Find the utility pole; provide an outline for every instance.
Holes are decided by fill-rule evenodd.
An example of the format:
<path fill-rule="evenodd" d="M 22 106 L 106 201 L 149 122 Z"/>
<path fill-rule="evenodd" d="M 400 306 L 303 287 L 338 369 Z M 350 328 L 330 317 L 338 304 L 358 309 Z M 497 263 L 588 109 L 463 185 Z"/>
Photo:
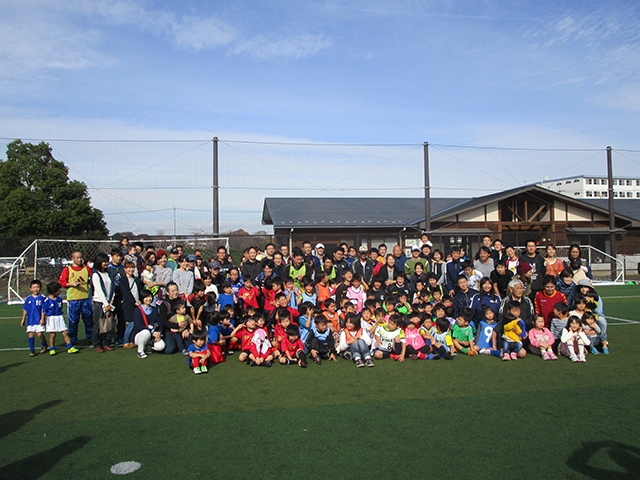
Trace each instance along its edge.
<path fill-rule="evenodd" d="M 430 192 L 430 184 L 429 165 L 429 161 L 428 142 L 423 142 L 424 155 L 424 191 L 425 213 L 425 229 L 430 236 L 431 232 L 431 223 Z"/>
<path fill-rule="evenodd" d="M 219 192 L 218 151 L 218 137 L 214 137 L 213 140 L 213 209 L 213 235 L 218 236 L 220 232 L 219 229 Z"/>
<path fill-rule="evenodd" d="M 613 258 L 611 268 L 611 277 L 612 281 L 615 281 L 617 274 L 617 245 L 615 229 L 615 219 L 613 178 L 612 159 L 612 150 L 611 146 L 607 146 L 607 162 L 608 184 L 608 198 L 609 220 L 610 246 L 610 254 Z"/>

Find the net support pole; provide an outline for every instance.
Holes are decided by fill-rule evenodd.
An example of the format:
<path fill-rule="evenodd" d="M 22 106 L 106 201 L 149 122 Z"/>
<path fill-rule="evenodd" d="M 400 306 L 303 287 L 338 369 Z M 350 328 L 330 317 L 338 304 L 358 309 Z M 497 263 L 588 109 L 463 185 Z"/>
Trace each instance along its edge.
<path fill-rule="evenodd" d="M 612 281 L 615 281 L 617 274 L 617 247 L 615 227 L 615 218 L 613 178 L 612 159 L 612 150 L 611 146 L 607 146 L 606 150 L 607 152 L 607 163 L 608 185 L 608 199 L 609 221 L 610 245 L 610 254 L 612 258 L 611 265 L 611 277 Z"/>
<path fill-rule="evenodd" d="M 213 140 L 213 200 L 212 198 L 213 206 L 213 235 L 216 236 L 220 234 L 219 225 L 219 179 L 218 160 L 219 162 L 218 153 L 218 137 L 214 137 Z"/>
<path fill-rule="evenodd" d="M 430 195 L 430 184 L 429 165 L 429 161 L 428 142 L 423 142 L 424 154 L 424 191 L 425 213 L 425 227 L 426 233 L 431 234 L 431 218 Z"/>

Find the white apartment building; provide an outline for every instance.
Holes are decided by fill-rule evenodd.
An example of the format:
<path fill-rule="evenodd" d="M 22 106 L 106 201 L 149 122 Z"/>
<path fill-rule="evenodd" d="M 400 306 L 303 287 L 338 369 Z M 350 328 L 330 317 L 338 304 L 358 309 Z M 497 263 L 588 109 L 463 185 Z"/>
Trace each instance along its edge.
<path fill-rule="evenodd" d="M 595 198 L 608 198 L 608 181 L 607 177 L 599 176 L 577 176 L 551 180 L 546 179 L 537 185 L 559 193 L 576 198 L 590 199 Z M 640 178 L 625 178 L 613 178 L 613 197 L 623 199 L 636 199 L 640 200 Z"/>

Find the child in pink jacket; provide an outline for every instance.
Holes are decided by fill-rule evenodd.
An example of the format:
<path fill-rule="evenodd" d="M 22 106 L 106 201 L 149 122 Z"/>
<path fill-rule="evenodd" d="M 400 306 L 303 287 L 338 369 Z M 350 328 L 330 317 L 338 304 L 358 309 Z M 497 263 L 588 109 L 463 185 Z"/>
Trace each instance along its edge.
<path fill-rule="evenodd" d="M 543 360 L 558 360 L 552 349 L 552 346 L 555 340 L 549 329 L 544 324 L 544 317 L 541 315 L 536 315 L 534 322 L 534 328 L 531 329 L 528 334 L 532 353 L 536 354 L 539 349 Z"/>

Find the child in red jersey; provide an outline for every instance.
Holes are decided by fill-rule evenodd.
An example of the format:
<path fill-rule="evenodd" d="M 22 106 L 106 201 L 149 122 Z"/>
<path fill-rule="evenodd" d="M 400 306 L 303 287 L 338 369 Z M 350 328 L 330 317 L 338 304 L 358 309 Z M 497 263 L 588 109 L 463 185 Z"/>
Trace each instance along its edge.
<path fill-rule="evenodd" d="M 249 356 L 251 352 L 251 345 L 254 332 L 256 328 L 256 322 L 252 317 L 246 316 L 243 319 L 243 323 L 239 324 L 234 330 L 231 335 L 234 340 L 239 343 L 241 352 L 238 357 L 239 361 L 244 362 L 250 362 Z"/>
<path fill-rule="evenodd" d="M 286 329 L 291 323 L 289 312 L 285 309 L 281 309 L 279 315 L 278 313 L 279 318 L 278 322 L 274 325 L 274 334 L 272 342 L 272 346 L 274 347 L 274 353 L 273 351 L 274 358 L 278 358 L 281 356 L 280 347 L 283 339 L 287 336 Z"/>
<path fill-rule="evenodd" d="M 246 278 L 244 281 L 244 286 L 239 290 L 238 297 L 243 302 L 243 306 L 245 310 L 250 307 L 257 309 L 259 308 L 258 299 L 260 292 L 258 288 L 253 285 L 253 280 L 250 278 Z"/>
<path fill-rule="evenodd" d="M 294 325 L 289 325 L 286 329 L 286 335 L 281 343 L 280 350 L 282 354 L 278 361 L 283 365 L 292 365 L 296 364 L 302 368 L 306 368 L 307 366 L 306 356 L 304 352 L 304 346 L 299 335 L 299 328 Z"/>
<path fill-rule="evenodd" d="M 274 350 L 269 339 L 267 326 L 266 328 L 264 318 L 261 314 L 257 314 L 252 317 L 256 323 L 256 327 L 251 341 L 249 359 L 249 366 L 263 366 L 270 367 L 274 358 L 273 353 Z"/>
<path fill-rule="evenodd" d="M 192 335 L 192 343 L 188 348 L 188 364 L 195 374 L 207 373 L 211 354 L 206 344 L 206 333 L 199 331 Z"/>

